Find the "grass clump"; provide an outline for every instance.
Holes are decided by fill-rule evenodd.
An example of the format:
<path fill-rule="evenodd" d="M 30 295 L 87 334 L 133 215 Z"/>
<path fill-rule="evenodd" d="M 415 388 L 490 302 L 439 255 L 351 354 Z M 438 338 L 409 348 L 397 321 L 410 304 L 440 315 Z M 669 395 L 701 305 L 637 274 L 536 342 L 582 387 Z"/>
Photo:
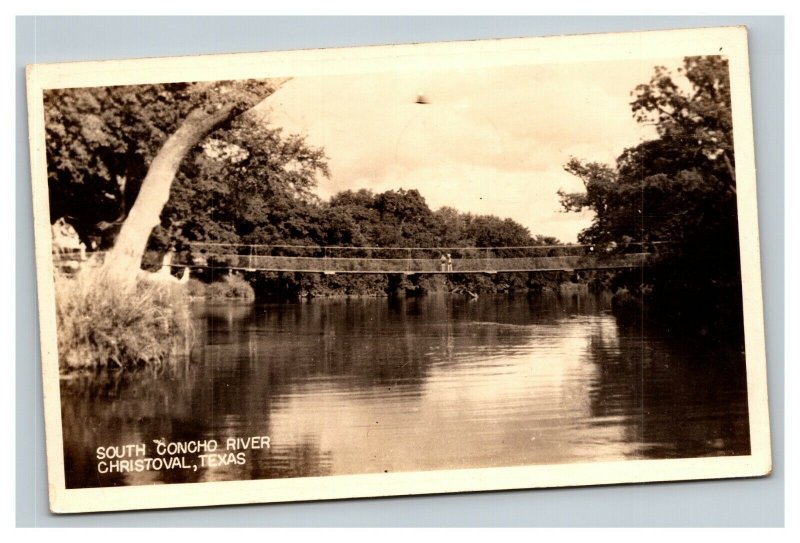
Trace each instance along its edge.
<path fill-rule="evenodd" d="M 126 368 L 163 365 L 172 357 L 187 354 L 193 339 L 193 332 L 188 293 L 182 284 L 137 281 L 129 284 L 109 276 L 100 269 L 83 271 L 73 278 L 56 276 L 56 307 L 59 366 L 62 372 L 79 369 Z"/>
<path fill-rule="evenodd" d="M 191 299 L 205 299 L 207 292 L 207 284 L 191 276 L 186 285 L 186 289 L 188 294 Z"/>
<path fill-rule="evenodd" d="M 226 275 L 221 280 L 213 282 L 206 286 L 205 293 L 205 298 L 213 301 L 228 300 L 251 301 L 255 300 L 255 292 L 252 286 L 244 279 L 238 275 Z"/>

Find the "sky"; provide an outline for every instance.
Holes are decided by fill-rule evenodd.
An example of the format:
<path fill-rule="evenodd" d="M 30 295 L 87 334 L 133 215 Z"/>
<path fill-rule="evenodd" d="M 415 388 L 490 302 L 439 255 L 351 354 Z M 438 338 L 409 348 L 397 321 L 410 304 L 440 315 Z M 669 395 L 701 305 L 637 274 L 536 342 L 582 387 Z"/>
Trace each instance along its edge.
<path fill-rule="evenodd" d="M 331 172 L 330 179 L 319 179 L 317 193 L 323 200 L 342 190 L 367 188 L 377 192 L 401 188 L 418 190 L 434 210 L 446 205 L 464 212 L 510 217 L 528 228 L 532 234 L 555 236 L 563 242 L 576 242 L 577 234 L 591 223 L 592 213 L 564 213 L 556 191 L 582 191 L 582 182 L 562 169 L 571 157 L 611 164 L 625 148 L 653 137 L 653 128 L 636 124 L 630 110 L 631 92 L 637 85 L 649 81 L 655 65 L 678 66 L 679 60 L 651 60 L 517 66 L 472 70 L 307 77 L 291 79 L 258 107 L 272 125 L 306 137 L 309 144 L 325 149 Z M 420 93 L 428 103 L 417 104 Z"/>

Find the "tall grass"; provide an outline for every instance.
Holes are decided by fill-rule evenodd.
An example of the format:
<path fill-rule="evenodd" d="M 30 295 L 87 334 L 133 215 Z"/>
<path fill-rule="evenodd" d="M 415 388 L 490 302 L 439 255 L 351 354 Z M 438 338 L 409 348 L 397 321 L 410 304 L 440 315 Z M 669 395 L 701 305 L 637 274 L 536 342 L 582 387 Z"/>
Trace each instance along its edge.
<path fill-rule="evenodd" d="M 100 269 L 83 270 L 73 278 L 56 276 L 56 306 L 59 365 L 62 372 L 84 368 L 125 368 L 162 365 L 174 357 L 188 353 L 193 339 L 193 331 L 188 296 L 183 285 L 138 281 L 129 285 L 112 278 Z"/>

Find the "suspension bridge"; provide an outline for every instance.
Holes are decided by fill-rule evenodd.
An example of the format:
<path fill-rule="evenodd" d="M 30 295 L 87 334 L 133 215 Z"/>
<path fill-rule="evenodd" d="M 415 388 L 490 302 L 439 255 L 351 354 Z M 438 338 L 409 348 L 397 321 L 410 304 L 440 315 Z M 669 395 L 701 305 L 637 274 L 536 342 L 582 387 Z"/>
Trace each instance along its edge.
<path fill-rule="evenodd" d="M 651 264 L 658 256 L 659 248 L 664 242 L 593 245 L 558 245 L 503 247 L 376 247 L 229 244 L 214 242 L 194 242 L 166 256 L 164 267 L 200 269 L 204 268 L 248 272 L 262 271 L 267 272 L 339 274 L 494 274 L 499 273 L 568 271 L 638 268 Z M 71 268 L 75 272 L 86 260 L 96 265 L 103 261 L 104 252 L 60 251 L 52 254 L 57 268 Z"/>
<path fill-rule="evenodd" d="M 567 271 L 637 268 L 649 265 L 657 255 L 659 243 L 630 243 L 623 246 L 614 243 L 601 246 L 587 245 L 559 245 L 504 247 L 372 247 L 230 244 L 211 242 L 195 242 L 176 252 L 170 263 L 171 267 L 212 268 L 252 272 L 257 271 L 298 273 L 343 274 L 491 274 L 499 273 Z"/>

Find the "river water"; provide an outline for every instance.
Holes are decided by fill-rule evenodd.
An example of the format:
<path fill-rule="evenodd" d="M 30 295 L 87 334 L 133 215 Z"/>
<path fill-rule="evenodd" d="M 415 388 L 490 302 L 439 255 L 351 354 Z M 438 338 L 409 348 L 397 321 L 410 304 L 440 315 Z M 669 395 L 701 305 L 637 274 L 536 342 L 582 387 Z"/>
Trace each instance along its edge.
<path fill-rule="evenodd" d="M 609 295 L 551 293 L 539 295 L 483 295 L 475 302 L 460 296 L 444 295 L 402 299 L 337 299 L 290 303 L 198 305 L 195 309 L 198 340 L 190 358 L 163 370 L 71 377 L 61 383 L 66 482 L 69 488 L 118 485 L 273 478 L 653 458 L 670 458 L 750 454 L 744 356 L 738 351 L 683 340 L 637 326 L 621 326 L 610 312 Z M 269 435 L 269 448 L 247 449 L 243 462 L 209 458 L 205 466 L 188 454 L 179 468 L 128 470 L 99 462 L 96 447 L 145 443 L 148 457 L 156 457 L 156 443 L 215 440 L 223 453 L 228 438 Z"/>

